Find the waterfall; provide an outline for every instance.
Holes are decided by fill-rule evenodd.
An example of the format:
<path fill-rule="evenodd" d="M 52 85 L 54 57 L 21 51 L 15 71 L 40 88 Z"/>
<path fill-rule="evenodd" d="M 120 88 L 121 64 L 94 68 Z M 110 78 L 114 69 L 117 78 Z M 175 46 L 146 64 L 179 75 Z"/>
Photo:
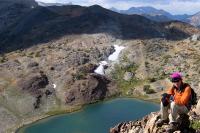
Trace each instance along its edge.
<path fill-rule="evenodd" d="M 112 61 L 113 61 L 117 60 L 120 53 L 125 47 L 116 45 L 114 45 L 115 49 L 115 52 L 110 55 L 109 55 L 108 59 Z M 95 69 L 94 72 L 99 74 L 104 75 L 105 74 L 104 71 L 104 65 L 105 65 L 109 64 L 105 61 L 101 61 L 99 64 L 101 65 Z"/>

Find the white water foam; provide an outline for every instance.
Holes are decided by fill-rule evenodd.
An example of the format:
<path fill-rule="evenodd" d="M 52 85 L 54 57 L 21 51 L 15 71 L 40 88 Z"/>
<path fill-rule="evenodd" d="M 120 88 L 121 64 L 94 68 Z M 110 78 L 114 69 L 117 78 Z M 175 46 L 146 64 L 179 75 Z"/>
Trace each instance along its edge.
<path fill-rule="evenodd" d="M 113 61 L 117 60 L 120 53 L 125 47 L 116 45 L 114 45 L 115 49 L 115 52 L 111 54 L 108 58 L 109 60 Z M 109 64 L 105 61 L 101 61 L 101 63 L 98 63 L 101 65 L 95 69 L 94 72 L 99 74 L 104 75 L 105 74 L 104 69 L 104 65 L 105 65 Z"/>

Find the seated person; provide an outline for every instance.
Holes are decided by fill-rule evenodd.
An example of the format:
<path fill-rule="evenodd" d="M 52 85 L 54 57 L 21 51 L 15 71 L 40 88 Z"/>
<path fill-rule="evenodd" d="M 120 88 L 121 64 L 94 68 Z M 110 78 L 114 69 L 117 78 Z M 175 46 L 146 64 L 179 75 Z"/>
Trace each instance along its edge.
<path fill-rule="evenodd" d="M 175 73 L 171 76 L 173 85 L 169 88 L 167 92 L 163 94 L 163 96 L 161 99 L 161 120 L 156 123 L 157 126 L 161 126 L 165 123 L 171 122 L 167 130 L 169 132 L 177 130 L 177 118 L 179 115 L 180 114 L 186 114 L 189 112 L 190 108 L 189 99 L 190 99 L 191 91 L 191 87 L 187 84 L 183 83 L 181 75 L 179 73 Z M 168 109 L 170 109 L 170 114 L 168 113 Z"/>

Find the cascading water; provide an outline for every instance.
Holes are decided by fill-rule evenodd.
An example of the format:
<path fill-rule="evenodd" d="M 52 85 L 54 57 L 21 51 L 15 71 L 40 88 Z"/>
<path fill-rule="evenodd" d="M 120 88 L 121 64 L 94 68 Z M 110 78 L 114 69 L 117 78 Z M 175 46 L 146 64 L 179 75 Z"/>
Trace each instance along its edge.
<path fill-rule="evenodd" d="M 109 55 L 108 59 L 112 61 L 113 61 L 117 60 L 120 53 L 125 47 L 116 45 L 114 45 L 115 49 L 115 52 L 110 55 Z M 105 65 L 109 64 L 105 61 L 101 61 L 99 64 L 101 65 L 95 69 L 94 72 L 99 74 L 104 75 L 105 74 L 104 71 L 104 65 Z"/>

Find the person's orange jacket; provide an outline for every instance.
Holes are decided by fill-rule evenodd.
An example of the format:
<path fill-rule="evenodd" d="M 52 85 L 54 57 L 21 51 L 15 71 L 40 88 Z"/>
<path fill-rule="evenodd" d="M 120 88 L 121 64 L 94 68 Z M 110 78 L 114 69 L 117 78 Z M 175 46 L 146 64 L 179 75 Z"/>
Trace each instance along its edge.
<path fill-rule="evenodd" d="M 178 92 L 177 89 L 174 88 L 174 103 L 175 101 L 178 105 L 183 106 L 184 105 L 189 106 L 189 103 L 188 102 L 190 98 L 191 94 L 191 88 L 188 84 L 188 87 L 187 85 L 183 92 Z M 175 86 L 172 86 L 168 89 L 167 94 L 173 95 L 172 94 L 172 88 Z"/>

